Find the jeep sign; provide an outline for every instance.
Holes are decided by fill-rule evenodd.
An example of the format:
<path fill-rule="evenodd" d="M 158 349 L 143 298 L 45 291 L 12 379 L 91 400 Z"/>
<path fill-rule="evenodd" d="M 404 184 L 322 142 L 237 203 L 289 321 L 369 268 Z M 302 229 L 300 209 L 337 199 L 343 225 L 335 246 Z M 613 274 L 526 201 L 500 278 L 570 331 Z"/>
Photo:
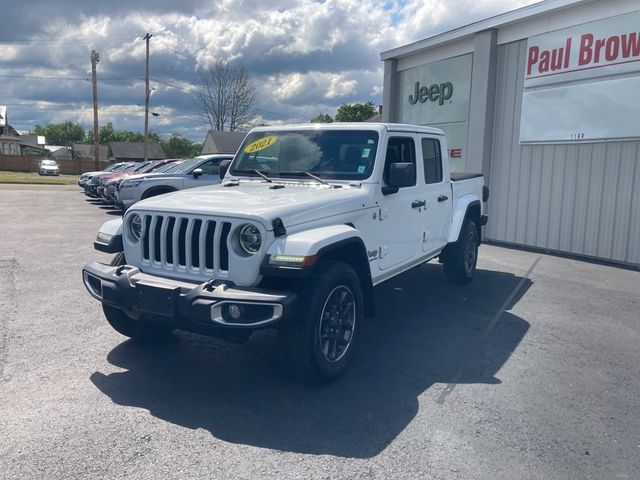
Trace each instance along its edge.
<path fill-rule="evenodd" d="M 453 171 L 465 171 L 470 97 L 472 53 L 456 57 L 437 61 L 405 69 L 399 71 L 398 115 L 398 122 L 403 123 L 433 126 L 442 129 L 447 135 L 451 152 L 450 159 Z"/>
<path fill-rule="evenodd" d="M 408 97 L 409 103 L 413 105 L 420 101 L 420 103 L 424 103 L 429 100 L 434 103 L 436 102 L 440 105 L 444 104 L 445 100 L 449 100 L 452 96 L 453 92 L 453 86 L 451 82 L 447 82 L 438 84 L 434 83 L 430 87 L 424 86 L 421 87 L 418 80 L 415 84 L 415 92 Z"/>

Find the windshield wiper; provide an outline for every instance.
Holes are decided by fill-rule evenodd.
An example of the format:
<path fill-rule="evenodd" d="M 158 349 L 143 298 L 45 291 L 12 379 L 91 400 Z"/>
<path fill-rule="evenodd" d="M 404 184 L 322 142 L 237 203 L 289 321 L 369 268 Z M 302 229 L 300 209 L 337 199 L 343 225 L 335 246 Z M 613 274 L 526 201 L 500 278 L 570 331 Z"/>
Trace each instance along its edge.
<path fill-rule="evenodd" d="M 274 181 L 271 179 L 261 171 L 256 169 L 245 169 L 243 170 L 234 170 L 234 173 L 255 173 L 267 181 L 267 182 L 271 183 Z"/>
<path fill-rule="evenodd" d="M 326 185 L 330 185 L 330 183 L 319 177 L 307 171 L 282 171 L 278 173 L 281 175 L 306 175 L 322 184 Z"/>

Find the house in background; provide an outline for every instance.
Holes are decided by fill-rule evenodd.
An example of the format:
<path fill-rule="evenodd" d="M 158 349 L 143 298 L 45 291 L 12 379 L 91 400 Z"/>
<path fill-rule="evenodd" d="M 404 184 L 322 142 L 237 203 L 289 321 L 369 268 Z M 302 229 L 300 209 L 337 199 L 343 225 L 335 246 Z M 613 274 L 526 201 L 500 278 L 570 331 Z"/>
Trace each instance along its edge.
<path fill-rule="evenodd" d="M 9 125 L 7 118 L 7 106 L 0 106 L 0 155 L 21 155 L 21 140 L 17 131 Z"/>
<path fill-rule="evenodd" d="M 202 154 L 235 154 L 242 143 L 246 135 L 246 132 L 240 132 L 214 131 L 210 130 L 207 135 L 203 143 Z"/>
<path fill-rule="evenodd" d="M 49 152 L 47 155 L 49 158 L 57 160 L 69 160 L 73 158 L 73 151 L 71 147 L 61 146 L 47 145 L 46 148 Z"/>
<path fill-rule="evenodd" d="M 144 142 L 109 142 L 108 147 L 108 158 L 117 162 L 130 161 L 144 161 Z M 148 160 L 156 160 L 165 159 L 166 156 L 160 144 L 156 142 L 148 141 Z"/>
<path fill-rule="evenodd" d="M 95 160 L 95 149 L 93 144 L 73 144 L 72 148 L 76 159 Z M 99 160 L 107 160 L 109 155 L 109 145 L 99 145 Z"/>

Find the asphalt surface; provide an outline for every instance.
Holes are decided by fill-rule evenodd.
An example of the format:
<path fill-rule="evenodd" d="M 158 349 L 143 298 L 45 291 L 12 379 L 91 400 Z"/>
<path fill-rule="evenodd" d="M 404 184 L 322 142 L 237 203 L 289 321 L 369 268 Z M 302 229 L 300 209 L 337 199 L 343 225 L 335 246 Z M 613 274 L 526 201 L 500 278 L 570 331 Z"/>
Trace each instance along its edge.
<path fill-rule="evenodd" d="M 477 277 L 467 288 L 447 285 L 438 264 L 425 264 L 376 288 L 378 316 L 366 325 L 351 369 L 339 382 L 325 388 L 311 388 L 292 383 L 285 375 L 276 334 L 268 331 L 253 336 L 246 346 L 180 332 L 167 344 L 140 346 L 114 332 L 104 320 L 99 304 L 86 293 L 81 280 L 81 264 L 94 259 L 108 260 L 108 256 L 92 250 L 92 242 L 101 223 L 119 214 L 87 201 L 76 187 L 0 187 L 0 478 L 55 479 L 83 478 L 396 479 L 640 479 L 640 272 L 486 245 L 481 248 Z"/>

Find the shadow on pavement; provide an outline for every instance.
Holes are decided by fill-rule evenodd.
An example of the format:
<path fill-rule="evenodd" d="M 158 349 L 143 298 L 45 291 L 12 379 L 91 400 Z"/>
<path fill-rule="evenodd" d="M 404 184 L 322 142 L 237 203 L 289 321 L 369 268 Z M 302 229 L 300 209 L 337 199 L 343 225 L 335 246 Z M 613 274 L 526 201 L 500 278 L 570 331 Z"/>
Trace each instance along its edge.
<path fill-rule="evenodd" d="M 471 285 L 457 288 L 446 283 L 439 264 L 426 264 L 376 287 L 377 315 L 361 332 L 359 349 L 349 372 L 335 384 L 319 389 L 293 383 L 286 377 L 275 332 L 267 331 L 256 333 L 247 345 L 241 346 L 182 332 L 166 344 L 142 345 L 127 340 L 114 348 L 107 356 L 109 363 L 128 370 L 107 375 L 97 372 L 91 375 L 91 381 L 117 404 L 144 408 L 157 418 L 193 429 L 202 428 L 224 441 L 291 452 L 334 455 L 344 457 L 369 458 L 378 454 L 411 422 L 418 412 L 418 396 L 437 383 L 501 383 L 495 376 L 524 337 L 529 327 L 526 321 L 507 312 L 489 329 L 498 312 L 522 278 L 508 273 L 480 270 Z M 511 304 L 515 304 L 532 284 L 527 278 Z M 438 408 L 435 402 L 425 408 Z"/>

